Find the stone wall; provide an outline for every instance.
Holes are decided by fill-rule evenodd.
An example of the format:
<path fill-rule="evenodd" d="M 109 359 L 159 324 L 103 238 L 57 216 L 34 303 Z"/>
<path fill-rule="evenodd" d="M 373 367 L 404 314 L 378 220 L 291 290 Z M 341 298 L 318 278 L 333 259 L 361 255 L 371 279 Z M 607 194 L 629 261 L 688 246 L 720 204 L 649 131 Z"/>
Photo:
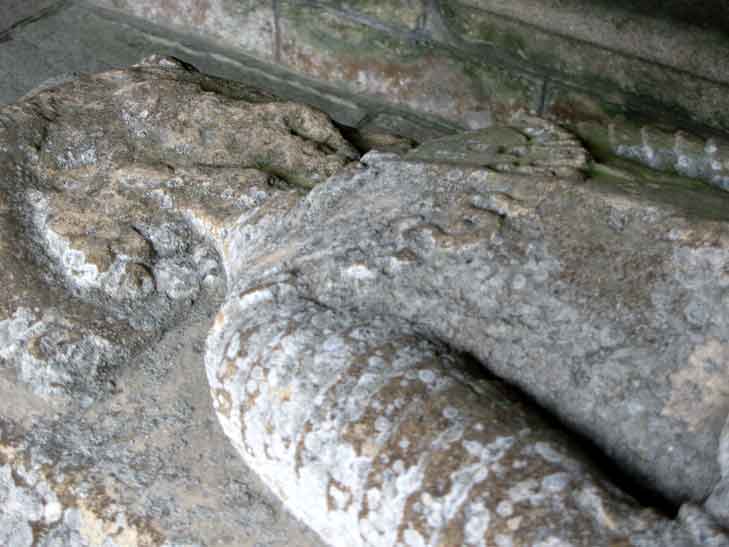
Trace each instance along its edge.
<path fill-rule="evenodd" d="M 729 82 L 729 43 L 718 31 L 638 13 L 618 6 L 573 0 L 567 2 L 524 0 L 464 0 L 453 2 L 418 0 L 379 2 L 371 0 L 219 0 L 167 2 L 145 2 L 138 0 L 95 0 L 98 5 L 122 10 L 145 19 L 207 36 L 223 44 L 274 61 L 303 74 L 339 84 L 351 91 L 371 94 L 477 126 L 520 107 L 555 115 L 642 114 L 670 113 L 670 118 L 729 131 L 729 98 L 726 93 Z"/>
<path fill-rule="evenodd" d="M 697 14 L 696 27 L 686 23 L 686 12 L 674 1 L 664 11 L 641 9 L 641 3 L 596 3 L 579 0 L 456 0 L 401 0 L 386 2 L 371 0 L 183 0 L 175 2 L 132 0 L 93 0 L 97 5 L 122 11 L 145 20 L 211 39 L 221 46 L 266 60 L 318 81 L 329 83 L 345 92 L 371 97 L 424 114 L 436 115 L 463 128 L 475 129 L 506 121 L 516 112 L 523 110 L 560 121 L 578 133 L 598 156 L 604 149 L 658 168 L 700 178 L 725 188 L 729 187 L 729 63 L 729 42 L 720 30 L 721 18 L 709 24 L 719 8 Z"/>

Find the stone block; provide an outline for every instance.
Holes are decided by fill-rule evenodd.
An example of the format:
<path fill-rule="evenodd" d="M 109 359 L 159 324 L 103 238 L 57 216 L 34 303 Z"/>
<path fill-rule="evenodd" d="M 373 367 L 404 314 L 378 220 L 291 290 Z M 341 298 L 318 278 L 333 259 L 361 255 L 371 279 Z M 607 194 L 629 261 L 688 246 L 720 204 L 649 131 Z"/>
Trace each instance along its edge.
<path fill-rule="evenodd" d="M 272 0 L 181 0 L 173 2 L 151 2 L 144 0 L 95 0 L 95 4 L 105 7 L 123 11 L 128 14 L 136 16 L 157 24 L 176 27 L 187 32 L 208 37 L 227 47 L 243 50 L 263 58 L 274 58 L 274 13 Z"/>
<path fill-rule="evenodd" d="M 518 110 L 534 110 L 538 106 L 541 81 L 523 73 L 507 69 L 484 59 L 471 58 L 432 42 L 406 38 L 363 23 L 340 13 L 291 1 L 281 3 L 281 60 L 287 67 L 311 77 L 331 82 L 355 94 L 366 94 L 425 113 L 439 115 L 465 125 L 480 111 L 490 120 L 503 119 Z"/>
<path fill-rule="evenodd" d="M 58 4 L 53 0 L 4 0 L 0 6 L 0 43 L 11 39 L 10 33 L 12 28 L 29 20 L 42 15 L 54 9 L 54 4 Z"/>
<path fill-rule="evenodd" d="M 729 130 L 729 86 L 693 75 L 674 68 L 573 37 L 569 32 L 560 34 L 514 19 L 455 2 L 442 9 L 453 32 L 472 46 L 481 46 L 485 52 L 496 50 L 507 56 L 514 65 L 522 64 L 547 78 L 590 90 L 593 95 L 612 101 L 616 94 L 623 107 L 640 113 L 657 112 L 670 112 L 674 117 L 724 130 Z"/>
<path fill-rule="evenodd" d="M 558 35 L 566 36 L 607 49 L 675 68 L 705 79 L 729 83 L 729 67 L 725 61 L 729 54 L 729 44 L 726 40 L 726 33 L 719 32 L 708 21 L 706 6 L 713 3 L 717 13 L 724 13 L 713 22 L 726 25 L 729 8 L 722 0 L 700 3 L 682 0 L 667 2 L 636 2 L 632 0 L 602 1 L 568 0 L 460 0 L 461 4 L 480 9 L 513 20 L 519 21 Z M 682 2 L 685 6 L 686 15 L 681 21 L 664 16 Z M 702 27 L 693 26 L 701 22 L 702 10 L 705 18 Z M 449 5 L 453 2 L 442 2 Z"/>

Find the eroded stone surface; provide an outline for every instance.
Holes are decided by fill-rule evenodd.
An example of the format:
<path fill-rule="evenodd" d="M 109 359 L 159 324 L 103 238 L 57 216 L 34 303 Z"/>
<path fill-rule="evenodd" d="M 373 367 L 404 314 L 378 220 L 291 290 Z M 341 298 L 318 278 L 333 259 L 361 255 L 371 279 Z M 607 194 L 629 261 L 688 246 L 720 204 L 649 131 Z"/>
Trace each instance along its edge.
<path fill-rule="evenodd" d="M 127 363 L 129 368 L 117 376 L 114 393 L 84 409 L 72 409 L 59 417 L 44 406 L 44 402 L 11 386 L 2 385 L 3 401 L 0 425 L 0 542 L 7 547 L 53 546 L 164 547 L 182 546 L 283 547 L 293 544 L 309 547 L 321 547 L 321 541 L 283 512 L 281 507 L 243 464 L 220 430 L 211 408 L 206 379 L 200 365 L 205 337 L 217 299 L 211 299 L 209 305 L 197 306 L 183 326 L 169 330 L 159 342 Z"/>
<path fill-rule="evenodd" d="M 275 506 L 237 481 L 247 473 L 211 424 L 201 365 L 203 338 L 208 337 L 205 363 L 216 413 L 235 449 L 290 508 L 332 545 L 726 545 L 725 516 L 727 385 L 728 202 L 725 195 L 685 181 L 647 180 L 613 166 L 594 166 L 573 136 L 544 121 L 526 118 L 504 127 L 425 145 L 403 160 L 397 155 L 370 153 L 357 164 L 356 153 L 322 113 L 243 86 L 209 78 L 173 59 L 156 56 L 130 69 L 90 76 L 36 93 L 0 112 L 2 271 L 8 292 L 0 301 L 2 427 L 0 439 L 0 538 L 10 545 L 316 545 L 318 541 L 289 522 L 277 523 Z M 538 418 L 538 411 L 493 378 L 484 378 L 463 351 L 519 386 L 589 436 L 625 468 L 683 507 L 675 521 L 642 507 L 609 483 L 568 436 Z M 697 503 L 711 493 L 705 512 Z M 209 324 L 227 288 L 224 305 Z"/>
<path fill-rule="evenodd" d="M 333 545 L 351 546 L 626 545 L 703 545 L 704 539 L 726 542 L 720 530 L 701 512 L 687 506 L 684 519 L 699 520 L 695 530 L 643 509 L 604 482 L 575 445 L 546 424 L 494 380 L 473 378 L 463 361 L 446 348 L 424 340 L 419 334 L 385 319 L 338 312 L 303 297 L 294 277 L 280 275 L 232 296 L 220 312 L 208 346 L 208 372 L 216 409 L 224 430 L 244 458 L 295 513 Z M 366 282 L 368 272 L 364 266 L 349 266 L 349 273 Z"/>
<path fill-rule="evenodd" d="M 647 125 L 641 126 L 624 120 L 617 123 L 606 120 L 576 122 L 575 128 L 585 140 L 589 142 L 598 154 L 609 155 L 613 154 L 642 164 L 657 170 L 674 172 L 687 177 L 703 180 L 719 188 L 729 191 L 729 146 L 723 138 L 712 138 L 704 139 L 683 131 L 670 131 L 660 127 Z"/>
<path fill-rule="evenodd" d="M 37 391 L 52 391 L 70 382 L 89 382 L 166 325 L 172 324 L 190 303 L 216 266 L 224 225 L 266 199 L 276 186 L 291 183 L 307 186 L 323 181 L 356 154 L 320 111 L 280 101 L 258 91 L 208 78 L 163 58 L 154 58 L 128 71 L 118 71 L 76 80 L 59 90 L 45 90 L 2 112 L 3 168 L 6 172 L 4 221 L 10 233 L 18 233 L 5 244 L 9 298 L 3 302 L 7 349 L 17 357 L 12 361 Z M 41 273 L 54 277 L 52 283 L 28 279 Z M 80 300 L 78 307 L 60 304 L 71 296 Z M 23 266 L 29 258 L 39 267 Z M 213 91 L 226 91 L 231 97 Z"/>
<path fill-rule="evenodd" d="M 709 512 L 721 522 L 725 523 L 729 522 L 729 418 L 721 434 L 719 441 L 718 462 L 721 473 L 721 479 L 717 484 L 707 501 L 706 506 Z"/>
<path fill-rule="evenodd" d="M 519 173 L 529 175 L 547 175 L 569 177 L 577 176 L 588 168 L 588 153 L 573 134 L 537 118 L 521 115 L 514 119 L 512 125 L 485 129 L 432 140 L 420 146 L 407 155 L 407 159 L 481 167 L 487 167 L 497 171 Z"/>
<path fill-rule="evenodd" d="M 412 159 L 441 154 L 449 164 L 401 159 L 395 155 L 368 153 L 359 168 L 348 168 L 311 192 L 279 231 L 246 241 L 248 257 L 237 266 L 237 306 L 257 311 L 220 314 L 217 328 L 226 342 L 214 343 L 208 354 L 208 372 L 221 421 L 243 455 L 277 488 L 297 482 L 303 486 L 300 499 L 287 490 L 288 503 L 303 515 L 316 503 L 304 493 L 316 490 L 307 477 L 325 470 L 338 482 L 343 474 L 316 460 L 307 471 L 286 452 L 313 432 L 332 429 L 331 445 L 316 445 L 315 453 L 333 451 L 332 462 L 342 461 L 354 445 L 335 409 L 315 413 L 322 421 L 307 426 L 278 406 L 274 391 L 286 401 L 301 387 L 303 400 L 323 401 L 337 372 L 326 369 L 313 392 L 307 387 L 317 374 L 317 349 L 299 349 L 306 326 L 316 321 L 292 319 L 258 339 L 256 333 L 274 320 L 259 322 L 261 301 L 288 309 L 262 280 L 285 275 L 297 297 L 332 310 L 348 310 L 357 319 L 382 316 L 474 356 L 495 373 L 515 383 L 591 438 L 635 477 L 677 503 L 703 501 L 721 478 L 717 457 L 719 437 L 729 409 L 725 348 L 727 327 L 726 307 L 729 203 L 723 193 L 686 179 L 644 179 L 615 168 L 592 166 L 574 140 L 547 123 L 533 121 L 532 133 L 542 135 L 536 144 L 522 126 L 465 134 L 460 152 L 454 138 L 442 149 L 430 144 L 411 153 Z M 363 479 L 344 492 L 361 505 L 351 511 L 363 518 L 367 490 Z M 330 351 L 354 362 L 346 374 L 367 376 L 347 343 Z M 687 528 L 697 531 L 696 519 L 712 520 L 687 506 L 682 514 Z M 434 545 L 446 530 L 433 520 L 422 544 Z M 369 537 L 366 527 L 353 518 L 348 538 Z M 401 533 L 412 525 L 402 505 L 388 511 L 400 515 Z M 332 522 L 348 518 L 330 501 Z M 584 545 L 609 544 L 599 532 Z M 320 527 L 325 537 L 339 533 L 322 521 Z M 524 161 L 505 161 L 521 146 Z M 653 544 L 690 541 L 664 538 Z M 384 546 L 396 539 L 377 536 Z M 615 527 L 630 536 L 624 523 Z M 575 541 L 568 531 L 561 540 Z M 701 532 L 692 540 L 702 545 Z M 337 336 L 333 326 L 325 336 Z"/>
<path fill-rule="evenodd" d="M 90 545 L 125 546 L 288 545 L 293 537 L 312 547 L 320 542 L 297 523 L 283 519 L 274 501 L 265 498 L 217 430 L 201 365 L 203 339 L 227 284 L 225 236 L 240 221 L 254 228 L 265 215 L 281 216 L 301 197 L 303 188 L 324 180 L 357 155 L 321 112 L 284 101 L 244 85 L 213 79 L 174 59 L 154 56 L 131 68 L 81 78 L 58 87 L 41 88 L 17 104 L 0 110 L 0 208 L 2 279 L 5 292 L 0 301 L 0 453 L 0 543 L 10 547 Z"/>

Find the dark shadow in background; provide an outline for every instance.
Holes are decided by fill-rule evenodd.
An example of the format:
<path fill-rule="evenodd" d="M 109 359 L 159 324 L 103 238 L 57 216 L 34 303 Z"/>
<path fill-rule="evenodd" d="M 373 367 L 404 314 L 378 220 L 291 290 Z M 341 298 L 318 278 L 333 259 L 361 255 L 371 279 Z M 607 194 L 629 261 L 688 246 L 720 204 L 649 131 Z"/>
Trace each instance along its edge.
<path fill-rule="evenodd" d="M 709 30 L 721 31 L 729 36 L 729 0 L 587 0 L 592 3 L 607 6 L 617 6 L 631 12 L 652 17 L 694 25 Z"/>

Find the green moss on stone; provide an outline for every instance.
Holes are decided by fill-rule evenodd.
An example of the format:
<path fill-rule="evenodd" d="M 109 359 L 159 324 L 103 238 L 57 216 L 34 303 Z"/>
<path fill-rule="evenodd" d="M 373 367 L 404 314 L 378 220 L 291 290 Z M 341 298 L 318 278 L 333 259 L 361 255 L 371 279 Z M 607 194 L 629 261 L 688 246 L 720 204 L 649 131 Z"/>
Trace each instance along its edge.
<path fill-rule="evenodd" d="M 624 193 L 630 195 L 638 195 L 653 202 L 667 205 L 691 218 L 698 218 L 717 221 L 729 221 L 729 194 L 700 181 L 677 175 L 654 170 L 632 161 L 612 156 L 605 163 L 593 161 L 587 173 L 587 183 L 605 187 L 606 191 Z"/>

